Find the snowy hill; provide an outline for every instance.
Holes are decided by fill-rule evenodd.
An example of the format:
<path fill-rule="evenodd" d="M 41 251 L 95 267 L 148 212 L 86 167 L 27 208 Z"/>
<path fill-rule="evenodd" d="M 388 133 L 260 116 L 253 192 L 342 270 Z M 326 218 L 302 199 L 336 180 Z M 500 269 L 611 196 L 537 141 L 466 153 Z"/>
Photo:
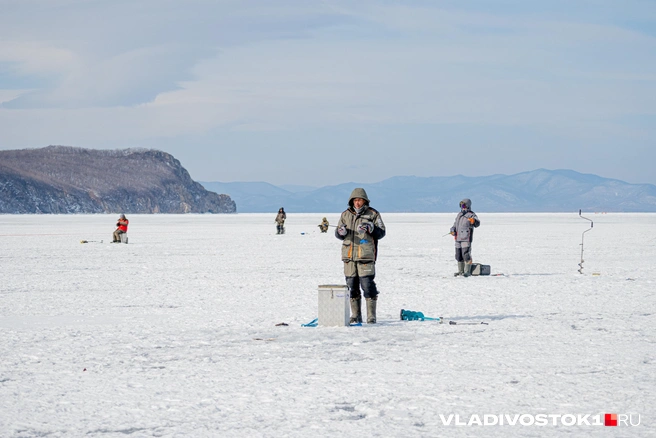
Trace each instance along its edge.
<path fill-rule="evenodd" d="M 137 213 L 235 213 L 235 203 L 227 196 L 209 192 L 191 178 L 189 174 L 173 156 L 162 151 L 139 149 L 113 150 L 97 150 L 60 146 L 51 146 L 40 149 L 32 149 L 0 151 L 0 213 L 105 213 L 114 212 Z"/>
<path fill-rule="evenodd" d="M 555 170 L 539 169 L 512 175 L 495 175 L 479 177 L 468 177 L 460 175 L 445 177 L 425 177 L 401 176 L 370 184 L 356 182 L 324 187 L 310 191 L 294 192 L 264 183 L 241 183 L 201 182 L 207 189 L 229 194 L 239 206 L 240 212 L 272 212 L 283 206 L 289 212 L 337 212 L 343 210 L 351 190 L 356 186 L 364 187 L 372 200 L 372 205 L 381 211 L 396 212 L 451 212 L 457 209 L 458 202 L 465 197 L 472 198 L 474 210 L 492 212 L 568 212 L 582 210 L 587 211 L 626 212 L 656 212 L 656 186 L 649 184 L 632 184 L 591 174 L 584 174 L 569 170 Z"/>

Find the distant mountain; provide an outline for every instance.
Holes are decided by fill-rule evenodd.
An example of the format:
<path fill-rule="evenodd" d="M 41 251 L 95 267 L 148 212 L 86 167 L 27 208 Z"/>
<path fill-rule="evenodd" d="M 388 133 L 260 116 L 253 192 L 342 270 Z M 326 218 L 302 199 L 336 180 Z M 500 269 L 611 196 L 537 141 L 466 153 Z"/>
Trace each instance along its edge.
<path fill-rule="evenodd" d="M 213 193 L 191 179 L 190 175 L 172 155 L 156 150 L 134 149 L 108 151 L 58 146 L 51 146 L 40 149 L 32 149 L 0 151 L 0 213 L 187 213 L 235 213 L 236 204 L 229 196 Z"/>
<path fill-rule="evenodd" d="M 317 187 L 312 186 L 298 185 L 294 185 L 289 184 L 285 185 L 277 186 L 289 192 L 296 193 L 304 193 L 302 192 L 308 193 L 313 191 L 317 189 Z"/>
<path fill-rule="evenodd" d="M 320 188 L 307 192 L 295 193 L 267 183 L 239 183 L 201 182 L 207 189 L 229 194 L 240 205 L 240 212 L 275 212 L 282 206 L 289 212 L 338 212 L 344 210 L 349 195 L 354 187 L 364 187 L 372 201 L 372 206 L 382 211 L 393 212 L 454 212 L 460 200 L 466 197 L 472 199 L 474 211 L 501 212 L 572 212 L 581 209 L 586 211 L 627 212 L 656 212 L 656 186 L 649 184 L 632 184 L 591 174 L 584 174 L 569 170 L 553 170 L 539 169 L 512 175 L 495 175 L 480 177 L 466 177 L 461 175 L 446 177 L 423 177 L 405 176 L 393 177 L 377 183 L 348 183 Z"/>

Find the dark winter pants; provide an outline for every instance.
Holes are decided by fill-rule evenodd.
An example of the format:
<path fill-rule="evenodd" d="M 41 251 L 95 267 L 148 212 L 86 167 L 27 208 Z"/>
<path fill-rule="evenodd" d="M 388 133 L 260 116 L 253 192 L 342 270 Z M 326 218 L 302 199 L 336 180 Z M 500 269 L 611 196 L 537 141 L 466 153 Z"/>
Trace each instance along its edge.
<path fill-rule="evenodd" d="M 376 299 L 378 292 L 374 279 L 375 276 L 369 276 L 359 277 L 346 277 L 346 282 L 350 292 L 350 298 L 360 298 L 361 296 L 360 288 L 362 289 L 365 299 L 368 298 Z"/>
<path fill-rule="evenodd" d="M 121 234 L 125 233 L 125 232 L 119 229 L 116 229 L 113 234 L 113 241 L 121 241 Z"/>
<path fill-rule="evenodd" d="M 467 262 L 467 263 L 471 262 L 471 248 L 472 247 L 469 246 L 465 247 L 456 247 L 455 251 L 455 255 L 456 261 L 461 262 Z"/>

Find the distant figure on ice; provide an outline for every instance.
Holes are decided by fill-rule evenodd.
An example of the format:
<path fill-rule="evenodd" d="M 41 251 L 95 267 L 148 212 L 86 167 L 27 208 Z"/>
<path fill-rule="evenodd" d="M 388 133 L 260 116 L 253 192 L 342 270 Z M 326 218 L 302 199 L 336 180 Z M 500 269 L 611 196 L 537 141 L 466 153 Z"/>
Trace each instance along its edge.
<path fill-rule="evenodd" d="M 120 214 L 120 216 L 116 224 L 117 228 L 113 234 L 113 239 L 112 243 L 121 243 L 121 234 L 127 233 L 129 221 L 124 214 Z"/>
<path fill-rule="evenodd" d="M 341 255 L 344 263 L 344 271 L 350 294 L 351 315 L 350 323 L 362 323 L 361 302 L 361 287 L 366 300 L 367 316 L 367 323 L 376 323 L 376 311 L 378 291 L 374 281 L 375 275 L 375 262 L 377 258 L 377 249 L 378 241 L 386 235 L 386 229 L 379 212 L 369 206 L 370 202 L 364 188 L 356 188 L 352 192 L 348 202 L 349 208 L 342 213 L 334 235 L 343 242 Z"/>
<path fill-rule="evenodd" d="M 454 273 L 454 276 L 460 276 L 469 277 L 471 273 L 472 258 L 471 257 L 471 245 L 473 238 L 473 232 L 480 224 L 478 217 L 471 209 L 471 199 L 465 198 L 459 204 L 461 210 L 457 215 L 454 224 L 450 230 L 450 234 L 454 235 L 455 241 L 455 257 L 458 263 L 458 272 Z"/>
<path fill-rule="evenodd" d="M 284 234 L 285 230 L 284 225 L 284 223 L 286 219 L 286 214 L 283 207 L 282 206 L 279 210 L 277 215 L 275 221 L 277 225 L 277 234 Z"/>
<path fill-rule="evenodd" d="M 317 226 L 320 228 L 321 233 L 326 233 L 329 227 L 329 223 L 325 216 L 322 220 L 322 223 Z"/>

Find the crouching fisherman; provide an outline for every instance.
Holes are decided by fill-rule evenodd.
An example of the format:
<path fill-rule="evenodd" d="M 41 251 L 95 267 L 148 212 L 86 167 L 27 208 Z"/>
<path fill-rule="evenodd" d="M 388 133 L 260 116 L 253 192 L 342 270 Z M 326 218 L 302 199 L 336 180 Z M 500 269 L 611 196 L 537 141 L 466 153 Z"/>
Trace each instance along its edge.
<path fill-rule="evenodd" d="M 329 223 L 326 217 L 325 216 L 322 220 L 322 223 L 317 226 L 320 228 L 321 233 L 325 233 L 327 232 L 329 227 Z"/>
<path fill-rule="evenodd" d="M 370 202 L 364 188 L 356 188 L 352 192 L 348 202 L 349 208 L 342 213 L 334 235 L 343 242 L 341 255 L 344 263 L 344 270 L 347 286 L 350 292 L 351 316 L 350 323 L 362 323 L 361 302 L 362 291 L 366 300 L 367 314 L 367 323 L 376 323 L 376 311 L 378 291 L 374 280 L 378 241 L 386 235 L 386 229 L 379 212 L 369 206 Z"/>

